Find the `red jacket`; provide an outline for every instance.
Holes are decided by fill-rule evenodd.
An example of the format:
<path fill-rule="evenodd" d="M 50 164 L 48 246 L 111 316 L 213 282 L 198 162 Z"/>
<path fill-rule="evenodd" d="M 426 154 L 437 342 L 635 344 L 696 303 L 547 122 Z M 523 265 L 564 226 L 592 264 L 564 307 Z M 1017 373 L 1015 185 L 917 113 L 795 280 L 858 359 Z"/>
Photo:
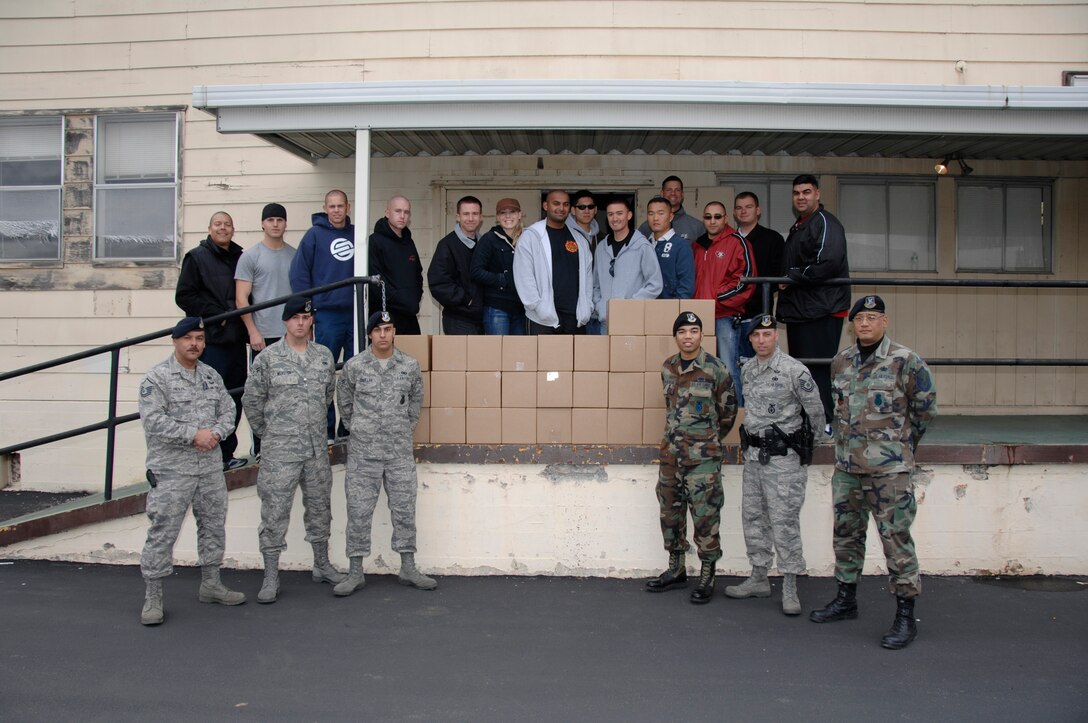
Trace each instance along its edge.
<path fill-rule="evenodd" d="M 715 318 L 743 315 L 746 304 L 755 287 L 750 284 L 739 282 L 742 277 L 758 276 L 752 249 L 745 239 L 728 226 L 705 248 L 698 242 L 692 244 L 696 272 L 695 299 L 716 299 Z"/>

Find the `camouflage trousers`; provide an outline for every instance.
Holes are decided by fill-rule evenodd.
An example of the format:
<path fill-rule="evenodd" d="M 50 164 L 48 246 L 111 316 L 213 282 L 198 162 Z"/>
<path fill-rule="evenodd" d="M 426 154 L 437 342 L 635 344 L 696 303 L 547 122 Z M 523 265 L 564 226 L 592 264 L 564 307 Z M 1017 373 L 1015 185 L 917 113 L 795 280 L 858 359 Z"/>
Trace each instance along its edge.
<path fill-rule="evenodd" d="M 693 538 L 701 561 L 717 561 L 722 555 L 719 532 L 720 511 L 724 501 L 724 494 L 720 475 L 721 459 L 708 459 L 696 465 L 678 465 L 675 457 L 662 454 L 660 463 L 659 480 L 656 490 L 660 508 L 660 522 L 665 549 L 670 552 L 686 552 L 689 548 L 687 537 L 687 515 L 690 510 L 693 526 Z"/>
<path fill-rule="evenodd" d="M 301 485 L 304 510 L 304 524 L 306 531 L 306 540 L 311 543 L 328 541 L 330 535 L 331 519 L 331 499 L 332 476 L 328 455 L 320 452 L 313 458 L 303 461 L 276 461 L 263 459 L 258 473 L 257 490 L 261 503 L 261 520 L 258 532 L 260 553 L 281 552 L 287 547 L 285 540 L 296 490 Z"/>
<path fill-rule="evenodd" d="M 197 524 L 197 541 L 200 566 L 221 565 L 224 556 L 226 519 L 228 496 L 224 475 L 221 469 L 201 475 L 159 474 L 157 486 L 149 490 L 146 502 L 146 510 L 150 523 L 146 540 L 141 557 L 141 572 L 144 578 L 150 580 L 169 576 L 173 571 L 173 549 L 190 504 Z"/>
<path fill-rule="evenodd" d="M 870 511 L 877 525 L 889 571 L 891 592 L 900 597 L 912 598 L 920 594 L 921 585 L 918 560 L 910 530 L 917 508 L 913 485 L 908 473 L 884 476 L 852 475 L 837 469 L 831 479 L 835 514 L 834 525 L 834 548 L 836 559 L 836 580 L 846 583 L 856 583 L 863 569 L 868 522 Z"/>
<path fill-rule="evenodd" d="M 807 469 L 801 465 L 797 454 L 791 451 L 785 456 L 772 456 L 766 466 L 758 463 L 759 449 L 750 448 L 745 452 L 742 482 L 742 521 L 748 559 L 752 566 L 770 568 L 773 560 L 772 547 L 777 551 L 777 567 L 782 574 L 804 574 L 807 568 L 803 555 L 799 516 L 806 495 Z"/>
<path fill-rule="evenodd" d="M 345 492 L 347 501 L 346 548 L 348 557 L 368 557 L 371 550 L 371 530 L 374 511 L 383 483 L 389 503 L 392 528 L 392 550 L 397 553 L 416 552 L 416 528 L 415 524 L 417 481 L 415 461 L 411 456 L 387 460 L 359 459 L 349 454 L 346 472 Z"/>

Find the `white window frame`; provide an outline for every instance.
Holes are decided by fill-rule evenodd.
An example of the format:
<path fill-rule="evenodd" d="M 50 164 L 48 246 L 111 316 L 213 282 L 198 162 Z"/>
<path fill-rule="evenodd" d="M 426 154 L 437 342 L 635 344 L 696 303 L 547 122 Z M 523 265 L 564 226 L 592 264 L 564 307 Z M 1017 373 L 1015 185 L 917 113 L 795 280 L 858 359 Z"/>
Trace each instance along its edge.
<path fill-rule="evenodd" d="M 878 272 L 916 272 L 923 273 L 936 272 L 938 247 L 937 230 L 937 185 L 934 179 L 923 177 L 895 176 L 855 176 L 839 175 L 838 180 L 838 203 L 839 217 L 847 231 L 848 255 L 850 242 L 850 222 L 844 207 L 846 190 L 850 186 L 882 186 L 884 190 L 885 220 L 884 239 L 884 262 L 881 267 L 859 266 L 853 260 L 854 256 L 860 258 L 860 254 L 855 253 L 851 258 L 851 270 Z M 929 254 L 932 265 L 926 268 L 893 267 L 891 260 L 891 237 L 893 233 L 891 207 L 891 198 L 892 188 L 904 186 L 923 187 L 929 189 L 932 212 L 928 236 Z"/>
<path fill-rule="evenodd" d="M 56 229 L 57 240 L 54 255 L 34 257 L 13 257 L 9 258 L 4 255 L 4 247 L 0 243 L 0 263 L 9 264 L 44 261 L 51 262 L 61 261 L 63 254 L 63 199 L 62 190 L 64 182 L 64 147 L 65 121 L 64 116 L 25 116 L 0 118 L 0 126 L 35 125 L 51 125 L 55 123 L 57 127 L 57 162 L 59 169 L 57 184 L 0 186 L 0 193 L 13 192 L 27 192 L 52 193 L 56 199 Z"/>
<path fill-rule="evenodd" d="M 957 179 L 956 190 L 957 221 L 956 226 L 956 271 L 1004 274 L 1052 274 L 1054 261 L 1054 240 L 1053 236 L 1054 214 L 1054 180 L 1047 178 L 994 178 L 990 179 Z M 960 190 L 967 187 L 1000 188 L 1002 192 L 1002 204 L 1001 213 L 1002 225 L 1001 268 L 964 266 L 960 259 L 960 251 L 962 210 L 960 194 Z M 1040 240 L 1043 263 L 1040 267 L 1010 267 L 1008 262 L 1009 250 L 1007 231 L 1007 198 L 1009 188 L 1037 188 L 1041 190 L 1040 226 L 1041 230 Z"/>
<path fill-rule="evenodd" d="M 143 262 L 176 262 L 179 245 L 178 214 L 178 200 L 180 187 L 179 170 L 181 115 L 175 111 L 98 113 L 95 118 L 95 169 L 93 189 L 94 227 L 92 238 L 93 260 L 97 262 L 130 261 Z M 102 253 L 98 230 L 102 205 L 100 201 L 100 191 L 148 190 L 149 189 L 169 189 L 173 191 L 172 215 L 170 221 L 172 240 L 170 253 L 159 256 L 121 256 Z M 148 121 L 169 119 L 173 119 L 173 153 L 172 182 L 100 181 L 99 164 L 102 157 L 104 141 L 101 122 L 111 120 Z"/>

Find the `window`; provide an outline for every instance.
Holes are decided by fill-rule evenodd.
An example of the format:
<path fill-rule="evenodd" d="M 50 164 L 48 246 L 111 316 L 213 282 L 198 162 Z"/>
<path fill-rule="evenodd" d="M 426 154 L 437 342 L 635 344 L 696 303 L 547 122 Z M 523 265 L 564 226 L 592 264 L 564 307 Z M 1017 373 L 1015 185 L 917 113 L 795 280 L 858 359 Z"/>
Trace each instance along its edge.
<path fill-rule="evenodd" d="M 1052 183 L 1048 181 L 960 181 L 957 186 L 957 271 L 1026 272 L 1050 273 L 1051 269 L 1051 209 Z"/>
<path fill-rule="evenodd" d="M 57 260 L 61 257 L 61 205 L 63 117 L 0 118 L 0 261 Z"/>
<path fill-rule="evenodd" d="M 176 236 L 178 119 L 175 113 L 148 114 L 102 115 L 97 118 L 95 194 L 95 259 L 174 259 L 176 255 Z"/>
<path fill-rule="evenodd" d="M 839 217 L 846 229 L 850 270 L 879 271 L 936 271 L 936 248 L 935 185 L 934 181 L 914 180 L 851 178 L 839 177 Z"/>
<path fill-rule="evenodd" d="M 720 174 L 718 178 L 719 185 L 733 185 L 735 195 L 742 192 L 752 192 L 758 197 L 761 213 L 759 224 L 779 232 L 785 237 L 796 220 L 793 212 L 792 199 L 792 181 L 794 176 L 785 177 L 763 176 L 741 176 L 729 174 Z M 726 205 L 731 224 L 736 225 L 733 215 L 733 199 L 721 199 Z"/>

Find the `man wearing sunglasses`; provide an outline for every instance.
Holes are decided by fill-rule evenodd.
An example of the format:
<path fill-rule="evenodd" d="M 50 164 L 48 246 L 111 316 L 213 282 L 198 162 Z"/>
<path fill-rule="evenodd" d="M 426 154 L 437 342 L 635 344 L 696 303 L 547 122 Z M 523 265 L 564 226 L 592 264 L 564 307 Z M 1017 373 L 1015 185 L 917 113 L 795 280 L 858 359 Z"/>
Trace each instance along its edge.
<path fill-rule="evenodd" d="M 596 252 L 598 238 L 600 234 L 600 227 L 596 216 L 598 208 L 594 197 L 589 190 L 580 190 L 572 194 L 571 211 L 566 220 L 566 225 L 570 232 L 578 242 L 584 241 L 592 254 Z M 603 318 L 598 318 L 594 310 L 592 317 L 585 327 L 586 333 L 592 335 L 603 335 Z"/>
<path fill-rule="evenodd" d="M 606 208 L 606 215 L 610 231 L 598 245 L 595 252 L 593 303 L 598 324 L 596 334 L 607 334 L 607 307 L 610 299 L 655 299 L 662 292 L 662 276 L 653 246 L 643 234 L 631 228 L 632 211 L 626 200 L 618 199 L 609 203 Z"/>

